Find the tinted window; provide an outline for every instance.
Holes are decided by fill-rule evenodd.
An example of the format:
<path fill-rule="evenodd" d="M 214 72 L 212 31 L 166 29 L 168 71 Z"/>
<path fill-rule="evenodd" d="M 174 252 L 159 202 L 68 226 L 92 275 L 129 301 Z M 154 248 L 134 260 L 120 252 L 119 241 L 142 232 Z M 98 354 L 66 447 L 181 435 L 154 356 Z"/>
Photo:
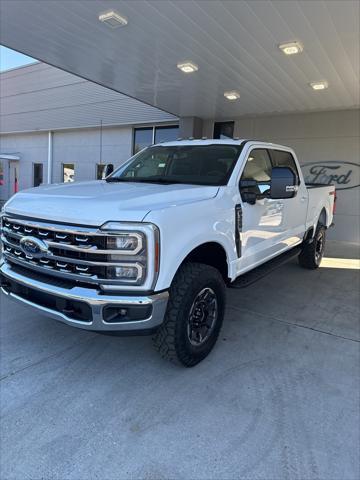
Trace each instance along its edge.
<path fill-rule="evenodd" d="M 233 138 L 234 128 L 234 122 L 215 122 L 214 127 L 214 133 L 213 138 L 216 139 L 231 139 Z"/>
<path fill-rule="evenodd" d="M 169 141 L 176 141 L 179 136 L 179 127 L 177 126 L 169 126 L 165 127 L 156 127 L 155 130 L 155 143 L 157 143 Z"/>
<path fill-rule="evenodd" d="M 4 185 L 4 170 L 3 163 L 4 162 L 0 161 L 0 186 Z"/>
<path fill-rule="evenodd" d="M 158 146 L 150 147 L 137 155 L 126 164 L 118 169 L 107 181 L 125 181 L 163 183 L 176 183 L 210 185 L 224 185 L 236 162 L 240 153 L 241 147 L 237 145 L 217 145 L 195 146 L 162 146 Z"/>
<path fill-rule="evenodd" d="M 109 164 L 97 164 L 96 167 L 96 179 L 100 180 L 105 178 L 108 175 L 114 170 L 113 164 Z"/>
<path fill-rule="evenodd" d="M 43 182 L 43 164 L 41 163 L 34 163 L 33 168 L 33 186 L 36 187 L 42 184 Z"/>
<path fill-rule="evenodd" d="M 144 148 L 151 145 L 153 142 L 153 128 L 151 127 L 149 128 L 138 128 L 134 130 L 134 142 L 133 153 L 135 154 L 137 153 Z"/>
<path fill-rule="evenodd" d="M 274 167 L 286 167 L 291 169 L 295 175 L 297 184 L 299 184 L 300 183 L 299 176 L 295 161 L 291 153 L 289 152 L 277 150 L 271 150 L 271 155 Z"/>

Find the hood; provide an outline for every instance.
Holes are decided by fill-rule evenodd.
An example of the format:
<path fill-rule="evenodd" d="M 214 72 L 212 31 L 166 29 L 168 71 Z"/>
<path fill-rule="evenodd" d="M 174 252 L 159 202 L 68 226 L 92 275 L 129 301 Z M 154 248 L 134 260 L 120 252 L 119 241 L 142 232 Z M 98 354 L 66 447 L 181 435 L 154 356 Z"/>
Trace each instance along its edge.
<path fill-rule="evenodd" d="M 171 185 L 138 183 L 108 183 L 104 181 L 91 181 L 87 182 L 47 185 L 22 191 L 12 197 L 5 205 L 6 213 L 53 221 L 86 225 L 91 226 L 99 226 L 109 220 L 124 221 L 141 221 L 152 210 L 168 208 L 174 208 L 179 205 L 209 199 L 215 197 L 219 189 L 215 186 L 203 186 L 175 184 Z"/>

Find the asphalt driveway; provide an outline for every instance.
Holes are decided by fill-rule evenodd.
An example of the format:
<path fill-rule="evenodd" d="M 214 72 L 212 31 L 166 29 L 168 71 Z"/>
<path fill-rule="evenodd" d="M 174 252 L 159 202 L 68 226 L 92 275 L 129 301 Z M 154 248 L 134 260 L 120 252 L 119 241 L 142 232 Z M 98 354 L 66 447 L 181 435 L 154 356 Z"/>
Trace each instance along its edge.
<path fill-rule="evenodd" d="M 359 463 L 360 439 L 359 271 L 353 261 L 331 261 L 315 272 L 303 270 L 294 261 L 245 290 L 229 290 L 227 318 L 218 345 L 209 357 L 192 370 L 175 367 L 159 358 L 147 337 L 109 337 L 75 329 L 33 313 L 1 296 L 1 440 L 0 475 L 2 479 L 75 479 L 155 479 L 358 480 L 360 476 Z M 356 258 L 358 252 L 354 247 L 334 244 L 326 252 L 327 257 Z"/>

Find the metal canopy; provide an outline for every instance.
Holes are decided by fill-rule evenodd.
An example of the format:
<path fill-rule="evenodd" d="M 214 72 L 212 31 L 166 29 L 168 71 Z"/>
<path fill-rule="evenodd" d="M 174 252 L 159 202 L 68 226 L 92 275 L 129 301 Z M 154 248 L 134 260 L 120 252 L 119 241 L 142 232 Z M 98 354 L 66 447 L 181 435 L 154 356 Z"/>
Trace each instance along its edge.
<path fill-rule="evenodd" d="M 86 1 L 1 0 L 0 7 L 2 44 L 65 70 L 113 89 L 179 116 L 196 116 L 204 118 L 231 118 L 251 114 L 299 112 L 349 108 L 359 106 L 359 2 L 355 1 L 186 1 L 165 1 L 161 0 L 141 1 Z M 109 9 L 114 9 L 129 20 L 125 27 L 111 28 L 98 20 L 99 14 Z M 279 50 L 278 45 L 293 40 L 301 41 L 305 50 L 298 55 L 286 56 Z M 192 60 L 200 69 L 194 74 L 183 74 L 177 67 L 177 62 Z M 325 79 L 329 84 L 329 89 L 314 92 L 308 83 Z M 234 102 L 227 101 L 223 95 L 226 90 L 240 91 L 240 99 Z"/>

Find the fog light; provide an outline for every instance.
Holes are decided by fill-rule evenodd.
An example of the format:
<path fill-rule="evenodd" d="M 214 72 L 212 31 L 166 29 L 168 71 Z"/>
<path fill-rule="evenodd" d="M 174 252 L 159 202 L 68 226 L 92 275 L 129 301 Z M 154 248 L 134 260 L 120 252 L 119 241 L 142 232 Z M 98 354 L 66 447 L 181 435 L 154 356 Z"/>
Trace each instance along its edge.
<path fill-rule="evenodd" d="M 127 266 L 123 266 L 109 267 L 108 270 L 108 277 L 112 278 L 116 278 L 136 281 L 141 275 L 141 267 L 140 267 L 136 265 L 131 265 Z"/>

